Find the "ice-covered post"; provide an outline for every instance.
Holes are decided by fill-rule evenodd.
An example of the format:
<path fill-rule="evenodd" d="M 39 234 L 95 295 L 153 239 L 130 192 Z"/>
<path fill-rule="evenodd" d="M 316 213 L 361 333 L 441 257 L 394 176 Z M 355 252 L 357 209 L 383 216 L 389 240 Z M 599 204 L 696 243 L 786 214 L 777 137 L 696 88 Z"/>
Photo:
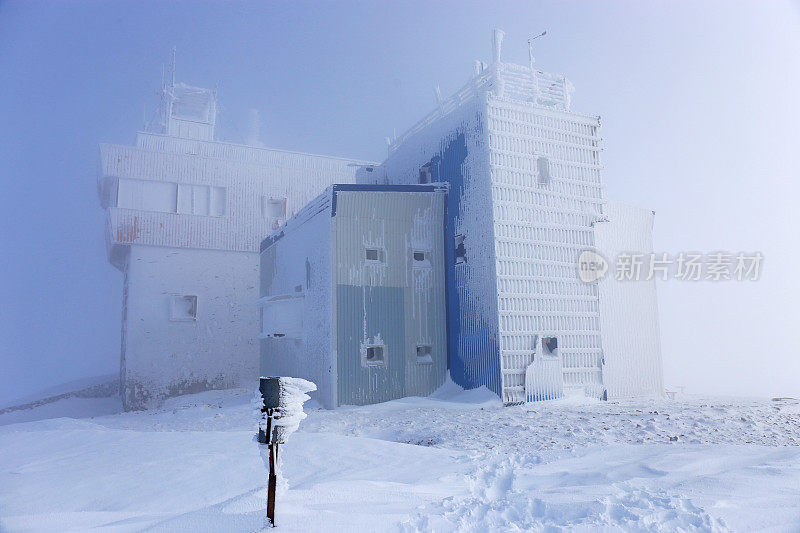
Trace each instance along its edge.
<path fill-rule="evenodd" d="M 267 445 L 269 449 L 268 470 L 269 468 L 268 485 L 267 516 L 270 524 L 274 526 L 276 489 L 277 485 L 277 473 L 278 445 L 285 443 L 289 435 L 298 429 L 300 423 L 306 416 L 303 410 L 303 403 L 310 398 L 307 393 L 316 390 L 316 384 L 300 378 L 280 377 L 261 377 L 259 387 L 262 403 L 258 437 L 258 442 L 263 445 Z"/>

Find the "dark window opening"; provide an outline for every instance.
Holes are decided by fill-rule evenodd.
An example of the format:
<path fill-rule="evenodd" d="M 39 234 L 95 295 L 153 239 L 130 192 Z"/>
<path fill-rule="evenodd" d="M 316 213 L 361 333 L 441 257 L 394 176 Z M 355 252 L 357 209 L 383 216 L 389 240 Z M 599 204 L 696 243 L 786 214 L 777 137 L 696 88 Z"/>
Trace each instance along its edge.
<path fill-rule="evenodd" d="M 546 184 L 550 182 L 550 165 L 548 157 L 538 157 L 537 160 L 538 182 L 541 184 Z"/>
<path fill-rule="evenodd" d="M 430 163 L 422 166 L 419 171 L 419 183 L 424 184 L 431 183 L 431 167 Z"/>
<path fill-rule="evenodd" d="M 545 355 L 555 355 L 558 345 L 557 337 L 546 337 L 542 339 L 543 351 Z"/>
<path fill-rule="evenodd" d="M 365 251 L 365 257 L 367 261 L 376 262 L 385 262 L 385 254 L 384 250 L 376 248 L 367 248 Z"/>
<path fill-rule="evenodd" d="M 428 345 L 418 345 L 416 348 L 416 354 L 417 358 L 416 362 L 419 364 L 433 364 L 432 351 L 432 346 Z"/>
<path fill-rule="evenodd" d="M 464 235 L 456 235 L 454 239 L 455 243 L 455 263 L 458 264 L 464 263 L 466 260 L 466 252 L 464 240 Z"/>
<path fill-rule="evenodd" d="M 366 365 L 382 365 L 386 363 L 385 354 L 385 347 L 381 345 L 373 345 L 365 347 L 363 354 L 363 360 Z"/>
<path fill-rule="evenodd" d="M 425 252 L 421 251 L 414 251 L 413 253 L 413 257 L 414 261 L 425 261 L 426 257 L 426 256 Z"/>

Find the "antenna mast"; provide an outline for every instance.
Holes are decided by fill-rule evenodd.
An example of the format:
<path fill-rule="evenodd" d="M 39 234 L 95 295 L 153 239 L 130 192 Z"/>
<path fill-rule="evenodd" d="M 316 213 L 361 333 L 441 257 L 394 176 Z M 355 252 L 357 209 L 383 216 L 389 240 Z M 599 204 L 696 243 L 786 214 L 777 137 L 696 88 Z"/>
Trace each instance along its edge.
<path fill-rule="evenodd" d="M 529 64 L 532 71 L 534 66 L 535 60 L 533 53 L 533 46 L 532 41 L 541 37 L 545 36 L 547 32 L 543 31 L 542 33 L 528 39 L 527 44 L 528 42 L 529 58 Z"/>
<path fill-rule="evenodd" d="M 175 81 L 176 59 L 176 46 L 173 46 L 172 50 L 171 65 L 171 83 L 170 87 L 174 89 Z"/>

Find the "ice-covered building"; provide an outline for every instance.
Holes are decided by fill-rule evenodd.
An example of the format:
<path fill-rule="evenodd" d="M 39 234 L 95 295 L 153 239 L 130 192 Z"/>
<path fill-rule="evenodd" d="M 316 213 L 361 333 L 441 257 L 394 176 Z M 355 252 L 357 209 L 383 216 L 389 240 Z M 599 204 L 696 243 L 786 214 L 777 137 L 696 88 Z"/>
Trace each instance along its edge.
<path fill-rule="evenodd" d="M 156 131 L 139 132 L 134 146 L 100 144 L 98 187 L 101 203 L 106 212 L 106 239 L 109 262 L 123 272 L 121 367 L 121 387 L 126 408 L 147 407 L 170 395 L 233 385 L 258 376 L 258 314 L 253 304 L 258 298 L 259 244 L 263 237 L 333 183 L 353 183 L 357 173 L 373 170 L 368 162 L 215 141 L 216 92 L 171 81 L 163 86 L 161 116 Z"/>
<path fill-rule="evenodd" d="M 571 110 L 572 85 L 566 78 L 535 69 L 532 53 L 527 67 L 501 61 L 502 31 L 494 35 L 494 56 L 491 66 L 477 61 L 472 79 L 452 97 L 439 101 L 439 107 L 391 143 L 383 171 L 366 177 L 365 183 L 410 184 L 448 182 L 446 268 L 450 374 L 455 382 L 467 388 L 485 385 L 509 404 L 575 392 L 596 397 L 659 394 L 662 390 L 661 356 L 654 281 L 584 283 L 577 275 L 577 259 L 583 250 L 595 249 L 612 261 L 616 251 L 628 249 L 646 253 L 652 250 L 652 212 L 605 202 L 601 175 L 599 117 Z"/>
<path fill-rule="evenodd" d="M 329 409 L 339 405 L 374 403 L 412 395 L 428 395 L 444 382 L 447 370 L 444 227 L 446 186 L 420 185 L 333 185 L 261 243 L 260 317 L 261 375 L 296 376 L 314 381 L 319 389 L 312 395 Z"/>

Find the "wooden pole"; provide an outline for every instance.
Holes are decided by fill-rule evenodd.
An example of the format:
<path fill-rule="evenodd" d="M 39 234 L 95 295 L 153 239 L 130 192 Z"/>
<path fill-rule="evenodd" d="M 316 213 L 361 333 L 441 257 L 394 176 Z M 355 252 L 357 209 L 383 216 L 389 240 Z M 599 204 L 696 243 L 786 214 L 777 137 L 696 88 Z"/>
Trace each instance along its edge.
<path fill-rule="evenodd" d="M 276 468 L 277 444 L 273 444 L 272 419 L 273 409 L 267 409 L 267 422 L 266 443 L 269 447 L 269 463 L 268 486 L 267 517 L 270 525 L 275 527 L 274 518 L 276 483 Z"/>
<path fill-rule="evenodd" d="M 277 444 L 269 444 L 269 467 L 268 490 L 267 515 L 270 525 L 275 526 L 275 507 L 276 485 L 276 472 Z"/>

